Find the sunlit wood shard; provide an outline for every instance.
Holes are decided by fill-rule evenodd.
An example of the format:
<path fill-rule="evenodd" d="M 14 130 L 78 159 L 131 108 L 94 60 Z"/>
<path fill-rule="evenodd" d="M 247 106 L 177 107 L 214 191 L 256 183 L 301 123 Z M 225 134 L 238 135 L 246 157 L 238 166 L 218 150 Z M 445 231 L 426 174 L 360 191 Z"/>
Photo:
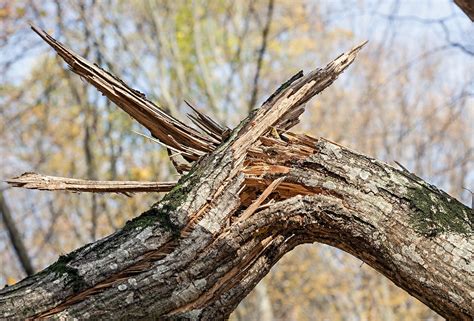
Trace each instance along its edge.
<path fill-rule="evenodd" d="M 17 177 L 6 180 L 6 182 L 12 186 L 30 189 L 54 191 L 90 192 L 97 193 L 121 193 L 125 194 L 147 192 L 168 192 L 175 186 L 177 182 L 152 182 L 130 181 L 99 181 L 76 179 L 43 175 L 29 172 Z"/>
<path fill-rule="evenodd" d="M 228 132 L 230 129 L 226 127 L 219 124 L 211 118 L 198 110 L 187 101 L 185 99 L 185 103 L 189 106 L 188 107 L 192 109 L 196 115 L 196 116 L 189 114 L 187 115 L 191 120 L 197 126 L 207 134 L 211 137 L 214 138 L 217 143 L 220 143 L 226 132 Z"/>
<path fill-rule="evenodd" d="M 65 62 L 69 65 L 71 70 L 80 76 L 95 87 L 113 102 L 150 131 L 153 136 L 165 144 L 180 150 L 186 152 L 185 158 L 190 161 L 194 161 L 204 154 L 213 150 L 217 144 L 216 140 L 201 133 L 166 113 L 151 101 L 147 99 L 145 95 L 139 91 L 131 88 L 116 76 L 108 72 L 78 55 L 58 41 L 42 30 L 32 25 L 32 28 L 44 41 L 50 45 Z M 176 144 L 177 140 L 181 143 Z"/>
<path fill-rule="evenodd" d="M 245 210 L 239 218 L 239 220 L 244 220 L 249 218 L 270 195 L 280 184 L 284 179 L 284 177 L 280 177 L 272 182 L 252 204 Z"/>
<path fill-rule="evenodd" d="M 267 133 L 273 127 L 278 127 L 281 125 L 286 130 L 298 122 L 297 118 L 301 114 L 300 107 L 316 95 L 332 84 L 337 78 L 355 59 L 359 52 L 366 43 L 364 42 L 345 53 L 342 54 L 323 68 L 317 68 L 304 76 L 297 74 L 288 81 L 288 85 L 278 89 L 263 105 L 256 113 L 251 122 L 242 128 L 238 137 L 233 144 L 233 148 L 237 157 L 242 156 L 256 140 Z"/>

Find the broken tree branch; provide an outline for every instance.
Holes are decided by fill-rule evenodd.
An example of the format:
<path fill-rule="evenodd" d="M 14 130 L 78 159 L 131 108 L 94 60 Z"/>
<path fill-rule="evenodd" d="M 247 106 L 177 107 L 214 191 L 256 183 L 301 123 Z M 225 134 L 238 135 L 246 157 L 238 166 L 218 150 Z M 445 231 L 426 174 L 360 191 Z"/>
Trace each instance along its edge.
<path fill-rule="evenodd" d="M 71 70 L 90 83 L 133 118 L 148 129 L 154 137 L 166 144 L 182 151 L 186 150 L 187 153 L 185 157 L 190 161 L 195 161 L 201 156 L 215 149 L 216 143 L 192 128 L 164 112 L 157 106 L 146 98 L 145 94 L 129 87 L 120 79 L 96 65 L 89 62 L 84 58 L 76 54 L 44 31 L 34 26 L 30 27 L 47 43 L 51 46 L 64 61 L 69 65 Z M 175 138 L 170 140 L 170 135 Z M 180 144 L 176 144 L 178 140 Z"/>
<path fill-rule="evenodd" d="M 6 182 L 14 187 L 20 187 L 30 189 L 56 191 L 88 192 L 99 193 L 121 193 L 126 194 L 131 193 L 154 192 L 168 192 L 175 186 L 177 182 L 154 182 L 132 181 L 98 181 L 77 179 L 67 178 L 37 174 L 37 173 L 28 172 L 17 177 L 6 180 Z"/>
<path fill-rule="evenodd" d="M 335 59 L 324 68 L 315 70 L 304 77 L 300 72 L 281 86 L 259 109 L 252 112 L 218 147 L 209 140 L 192 140 L 183 133 L 191 131 L 151 108 L 156 115 L 151 125 L 163 143 L 189 155 L 188 160 L 192 162 L 200 158 L 188 175 L 182 177 L 176 187 L 149 210 L 126 224 L 123 229 L 102 240 L 85 246 L 63 257 L 42 272 L 0 292 L 0 310 L 5 318 L 20 318 L 137 319 L 144 318 L 166 320 L 224 320 L 282 256 L 299 244 L 319 242 L 337 247 L 361 259 L 446 318 L 453 320 L 471 320 L 474 315 L 472 304 L 473 218 L 470 210 L 458 201 L 412 174 L 397 170 L 386 164 L 328 141 L 288 132 L 273 134 L 280 129 L 287 130 L 296 122 L 303 109 L 303 104 L 330 85 L 354 60 L 363 43 Z M 149 106 L 146 100 L 135 92 L 115 94 L 115 86 L 122 85 L 118 80 L 100 70 L 92 69 L 78 57 L 70 58 L 68 53 L 45 33 L 41 34 L 80 75 L 84 74 L 114 101 L 131 95 L 135 103 L 123 106 L 143 121 L 141 109 Z M 195 120 L 212 132 L 208 121 L 197 114 Z M 168 127 L 154 128 L 154 121 L 166 123 Z"/>
<path fill-rule="evenodd" d="M 363 42 L 346 53 L 342 54 L 330 63 L 324 68 L 314 70 L 307 75 L 296 78 L 292 77 L 285 87 L 278 89 L 264 104 L 254 115 L 244 128 L 242 128 L 237 139 L 232 143 L 236 158 L 244 155 L 248 148 L 272 127 L 278 124 L 280 119 L 300 106 L 332 84 L 335 79 L 353 62 L 357 54 L 367 42 Z M 285 122 L 293 120 L 290 118 L 284 118 Z M 298 112 L 295 117 L 299 116 Z M 301 75 L 298 72 L 297 76 Z"/>
<path fill-rule="evenodd" d="M 45 317 L 86 319 L 119 316 L 136 319 L 152 316 L 161 320 L 200 319 L 223 320 L 282 256 L 299 244 L 317 242 L 325 243 L 349 252 L 388 277 L 395 283 L 450 320 L 471 320 L 473 313 L 470 294 L 473 285 L 469 263 L 474 254 L 470 210 L 452 198 L 416 177 L 386 164 L 327 141 L 291 134 L 288 141 L 262 138 L 259 146 L 253 147 L 246 160 L 245 173 L 215 198 L 215 189 L 208 187 L 216 181 L 223 182 L 218 173 L 229 173 L 224 154 L 215 154 L 217 162 L 210 161 L 195 170 L 196 175 L 188 177 L 160 203 L 141 216 L 128 223 L 122 231 L 78 250 L 64 257 L 42 273 L 0 292 L 0 309 L 8 316 L 41 318 Z M 257 193 L 267 190 L 269 182 L 286 177 L 266 198 L 274 201 L 267 206 L 260 207 L 245 219 L 241 219 L 246 213 L 243 198 L 254 189 Z M 190 231 L 177 223 L 183 214 L 193 219 Z"/>

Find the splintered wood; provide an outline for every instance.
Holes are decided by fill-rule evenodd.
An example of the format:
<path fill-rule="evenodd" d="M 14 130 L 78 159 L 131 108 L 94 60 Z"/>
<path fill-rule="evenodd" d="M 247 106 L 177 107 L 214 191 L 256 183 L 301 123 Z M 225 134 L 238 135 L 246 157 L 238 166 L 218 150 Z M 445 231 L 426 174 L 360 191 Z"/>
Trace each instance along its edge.
<path fill-rule="evenodd" d="M 262 175 L 266 173 L 284 173 L 287 169 L 283 166 L 265 167 L 276 164 L 267 155 L 279 155 L 287 160 L 310 155 L 313 151 L 307 137 L 284 132 L 299 122 L 299 117 L 304 111 L 304 105 L 308 100 L 331 84 L 343 70 L 349 66 L 365 43 L 363 43 L 338 57 L 324 68 L 318 68 L 306 75 L 301 71 L 293 76 L 275 91 L 260 109 L 256 110 L 241 129 L 231 145 L 236 160 L 234 174 L 238 173 L 243 162 L 247 155 L 254 158 L 253 165 L 244 170 L 249 175 Z M 154 139 L 167 148 L 169 158 L 180 175 L 189 171 L 192 165 L 203 156 L 209 154 L 226 139 L 230 136 L 231 130 L 219 124 L 186 101 L 187 105 L 194 111 L 195 115 L 187 115 L 190 119 L 201 131 L 196 130 L 168 114 L 152 102 L 142 93 L 130 87 L 118 77 L 81 57 L 39 28 L 32 26 L 33 31 L 55 50 L 60 57 L 67 63 L 72 71 L 84 79 L 151 132 Z M 174 186 L 175 182 L 112 182 L 80 180 L 31 174 L 6 181 L 14 186 L 34 189 L 97 192 L 115 192 L 124 194 L 138 192 L 167 192 Z M 300 142 L 299 146 L 290 146 L 296 140 Z M 281 138 L 288 144 L 282 145 Z M 260 145 L 267 148 L 259 148 Z"/>
<path fill-rule="evenodd" d="M 126 85 L 122 80 L 76 54 L 42 30 L 32 27 L 58 54 L 70 66 L 71 70 L 96 88 L 151 132 L 151 136 L 167 148 L 170 159 L 179 173 L 189 171 L 194 164 L 194 171 L 179 182 L 180 187 L 171 191 L 167 198 L 158 203 L 155 211 L 137 218 L 138 226 L 134 224 L 104 240 L 102 244 L 115 246 L 99 246 L 88 249 L 79 249 L 64 265 L 73 272 L 74 279 L 80 274 L 78 289 L 67 289 L 69 295 L 58 298 L 58 292 L 51 295 L 51 302 L 38 304 L 38 308 L 25 314 L 34 318 L 64 315 L 90 300 L 112 301 L 122 296 L 119 306 L 123 308 L 123 293 L 117 292 L 128 288 L 123 282 L 131 276 L 139 275 L 140 280 L 145 280 L 158 291 L 156 296 L 141 296 L 141 302 L 152 299 L 149 304 L 155 308 L 157 318 L 179 318 L 180 314 L 200 310 L 222 300 L 221 294 L 225 294 L 247 277 L 258 279 L 263 270 L 256 265 L 267 250 L 269 258 L 276 259 L 293 246 L 292 235 L 281 235 L 254 230 L 255 222 L 262 210 L 277 202 L 298 195 L 328 193 L 318 185 L 306 185 L 295 172 L 300 171 L 308 157 L 316 152 L 317 140 L 305 135 L 297 135 L 287 131 L 298 122 L 307 101 L 330 85 L 352 62 L 363 45 L 357 46 L 328 64 L 305 75 L 300 71 L 279 87 L 261 107 L 254 110 L 234 131 L 222 126 L 187 102 L 194 114 L 188 116 L 197 128 L 192 128 L 170 115 L 146 98 L 144 94 Z M 9 180 L 11 185 L 37 189 L 129 193 L 141 191 L 170 191 L 177 182 L 112 182 L 92 181 L 28 174 Z M 144 275 L 161 264 L 172 273 L 166 276 L 157 272 L 158 277 Z M 208 264 L 216 259 L 229 265 L 215 274 L 222 266 Z M 128 304 L 122 315 L 130 317 L 129 309 L 136 309 L 138 305 Z M 104 261 L 114 265 L 114 269 L 101 271 Z M 265 220 L 260 222 L 262 229 L 272 226 Z M 116 245 L 127 247 L 121 255 Z M 140 281 L 136 292 L 146 289 Z M 46 273 L 48 284 L 55 278 Z M 205 276 L 203 286 L 196 277 Z M 160 304 L 171 297 L 177 301 Z M 61 275 L 60 285 L 68 286 Z M 95 260 L 101 263 L 88 265 Z M 94 255 L 89 260 L 88 251 Z M 21 304 L 15 303 L 15 311 Z"/>
<path fill-rule="evenodd" d="M 190 119 L 200 128 L 202 133 L 169 115 L 152 102 L 142 93 L 130 87 L 118 77 L 81 57 L 39 28 L 32 26 L 31 28 L 48 44 L 54 49 L 57 53 L 69 66 L 72 71 L 80 76 L 96 88 L 119 107 L 151 132 L 154 139 L 167 148 L 170 159 L 173 165 L 180 174 L 189 171 L 193 163 L 201 157 L 213 151 L 229 133 L 229 129 L 220 125 L 207 116 L 200 112 L 190 104 L 186 102 L 196 115 L 189 115 Z M 46 176 L 30 174 L 8 180 L 12 186 L 43 190 L 59 190 L 81 192 L 94 192 L 98 193 L 113 192 L 125 194 L 139 192 L 169 192 L 175 184 L 174 182 L 131 182 L 127 181 L 119 182 L 91 181 Z"/>
<path fill-rule="evenodd" d="M 189 161 L 195 161 L 203 155 L 213 150 L 221 142 L 214 137 L 203 134 L 187 125 L 175 118 L 169 115 L 152 102 L 146 98 L 146 95 L 126 85 L 122 80 L 78 55 L 58 41 L 42 30 L 32 25 L 32 28 L 44 41 L 50 45 L 65 62 L 69 65 L 71 70 L 80 76 L 96 88 L 137 121 L 148 129 L 154 137 L 158 139 L 163 143 L 182 152 L 182 155 Z M 203 123 L 209 126 L 209 119 L 205 119 Z M 213 127 L 214 130 L 223 129 L 218 127 Z M 199 112 L 197 116 L 201 119 Z"/>
<path fill-rule="evenodd" d="M 291 168 L 297 160 L 303 160 L 315 152 L 316 139 L 307 135 L 299 135 L 288 132 L 280 135 L 280 139 L 264 136 L 260 137 L 258 144 L 250 148 L 244 163 L 244 167 L 242 171 L 245 175 L 245 184 L 240 194 L 242 206 L 247 207 L 239 216 L 239 220 L 245 219 L 260 209 L 265 201 L 269 202 L 283 200 L 298 195 L 320 194 L 322 190 L 311 189 L 300 184 L 284 181 L 285 175 L 289 173 Z"/>
<path fill-rule="evenodd" d="M 332 84 L 337 78 L 354 60 L 366 41 L 348 51 L 329 63 L 323 68 L 317 68 L 304 76 L 300 73 L 294 76 L 275 92 L 251 118 L 251 121 L 246 124 L 239 132 L 237 139 L 233 142 L 232 146 L 236 159 L 243 159 L 245 155 L 250 147 L 273 128 L 278 128 L 281 120 L 283 123 L 283 130 L 289 129 L 288 123 L 293 125 L 301 113 L 299 110 L 306 102 Z"/>
<path fill-rule="evenodd" d="M 28 189 L 48 190 L 81 192 L 110 193 L 122 193 L 124 194 L 146 192 L 168 192 L 175 186 L 177 182 L 154 182 L 132 181 L 97 181 L 77 179 L 67 178 L 37 174 L 37 173 L 28 172 L 23 174 L 20 176 L 6 180 L 6 182 L 15 187 L 20 187 Z"/>
<path fill-rule="evenodd" d="M 208 116 L 204 114 L 198 110 L 187 101 L 185 99 L 185 103 L 195 112 L 196 116 L 189 114 L 188 113 L 188 117 L 193 121 L 193 123 L 205 132 L 209 137 L 213 138 L 218 145 L 221 141 L 230 130 L 228 127 L 222 126 Z"/>
<path fill-rule="evenodd" d="M 280 184 L 284 179 L 284 177 L 280 177 L 272 182 L 252 204 L 245 210 L 239 218 L 239 220 L 244 220 L 251 216 L 257 209 L 267 198 Z"/>

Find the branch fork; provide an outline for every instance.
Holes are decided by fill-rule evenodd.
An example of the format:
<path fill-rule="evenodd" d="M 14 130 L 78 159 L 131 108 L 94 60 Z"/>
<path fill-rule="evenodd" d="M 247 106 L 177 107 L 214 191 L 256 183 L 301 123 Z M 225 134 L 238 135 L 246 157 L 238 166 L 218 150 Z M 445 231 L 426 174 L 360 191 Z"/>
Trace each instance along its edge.
<path fill-rule="evenodd" d="M 299 120 L 306 102 L 326 88 L 352 63 L 365 43 L 358 45 L 328 64 L 305 75 L 299 72 L 278 88 L 260 108 L 252 112 L 238 127 L 231 130 L 222 126 L 188 103 L 194 114 L 189 116 L 199 131 L 168 115 L 139 92 L 126 85 L 123 81 L 77 55 L 40 29 L 32 27 L 70 65 L 71 70 L 94 86 L 112 101 L 150 131 L 151 136 L 167 148 L 172 162 L 182 176 L 178 182 L 101 182 L 28 174 L 9 180 L 11 185 L 37 189 L 124 193 L 170 191 L 149 210 L 126 224 L 122 230 L 100 241 L 83 247 L 64 257 L 44 271 L 0 292 L 0 308 L 4 317 L 31 318 L 138 318 L 224 320 L 283 255 L 299 244 L 319 242 L 335 246 L 363 260 L 446 318 L 470 321 L 474 315 L 469 288 L 474 285 L 469 278 L 473 254 L 472 241 L 472 212 L 456 200 L 411 175 L 324 139 L 296 134 L 289 131 Z"/>

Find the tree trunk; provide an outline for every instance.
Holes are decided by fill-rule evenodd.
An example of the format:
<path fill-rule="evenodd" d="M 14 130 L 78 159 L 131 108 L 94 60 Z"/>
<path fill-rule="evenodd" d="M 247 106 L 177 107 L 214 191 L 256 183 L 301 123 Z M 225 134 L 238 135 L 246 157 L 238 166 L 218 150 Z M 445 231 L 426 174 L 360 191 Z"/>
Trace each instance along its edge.
<path fill-rule="evenodd" d="M 296 122 L 305 102 L 331 84 L 354 59 L 360 45 L 329 64 L 306 75 L 298 74 L 283 86 L 244 121 L 214 150 L 198 159 L 189 173 L 181 178 L 175 188 L 149 210 L 126 224 L 122 230 L 62 257 L 44 271 L 0 291 L 0 318 L 143 319 L 175 320 L 180 319 L 222 320 L 227 317 L 282 256 L 300 244 L 318 242 L 331 245 L 358 257 L 447 319 L 471 320 L 474 315 L 472 297 L 474 289 L 473 266 L 473 214 L 466 206 L 405 170 L 401 170 L 321 138 L 317 139 L 284 131 Z"/>

